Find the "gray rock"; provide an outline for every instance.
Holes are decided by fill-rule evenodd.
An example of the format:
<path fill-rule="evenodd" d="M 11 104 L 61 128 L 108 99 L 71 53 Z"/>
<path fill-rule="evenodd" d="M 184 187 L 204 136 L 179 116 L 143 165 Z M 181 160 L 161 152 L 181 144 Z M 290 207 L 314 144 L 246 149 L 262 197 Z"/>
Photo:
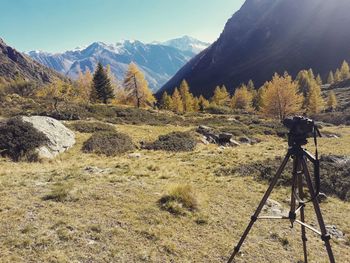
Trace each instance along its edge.
<path fill-rule="evenodd" d="M 240 146 L 240 143 L 232 139 L 231 139 L 229 143 L 231 147 L 235 147 Z"/>
<path fill-rule="evenodd" d="M 249 137 L 243 136 L 245 137 L 240 137 L 239 140 L 241 143 L 250 144 L 251 144 L 251 139 L 247 138 Z"/>
<path fill-rule="evenodd" d="M 39 159 L 51 159 L 55 158 L 59 154 L 64 152 L 70 148 L 75 144 L 75 136 L 74 132 L 65 127 L 62 123 L 50 117 L 38 116 L 27 117 L 23 116 L 22 119 L 24 122 L 31 123 L 35 129 L 43 133 L 47 137 L 49 141 L 46 145 L 42 146 L 36 150 Z"/>
<path fill-rule="evenodd" d="M 328 198 L 328 196 L 326 194 L 322 193 L 321 192 L 318 196 L 318 200 L 320 204 L 321 203 L 325 202 Z"/>
<path fill-rule="evenodd" d="M 220 132 L 219 137 L 220 142 L 229 143 L 233 136 L 231 133 L 221 133 Z"/>
<path fill-rule="evenodd" d="M 140 159 L 142 157 L 141 153 L 132 153 L 127 156 L 131 159 Z"/>
<path fill-rule="evenodd" d="M 112 172 L 112 169 L 110 168 L 101 168 L 93 166 L 88 166 L 84 168 L 83 171 L 90 174 L 108 174 Z"/>
<path fill-rule="evenodd" d="M 343 232 L 338 229 L 337 226 L 333 225 L 326 225 L 326 228 L 328 232 L 332 237 L 337 239 L 340 240 L 345 240 L 345 236 Z"/>
<path fill-rule="evenodd" d="M 282 205 L 278 202 L 274 200 L 270 199 L 269 198 L 266 202 L 266 203 L 263 208 L 264 213 L 265 213 L 272 216 L 277 216 L 286 215 L 286 212 L 283 211 L 283 209 Z"/>

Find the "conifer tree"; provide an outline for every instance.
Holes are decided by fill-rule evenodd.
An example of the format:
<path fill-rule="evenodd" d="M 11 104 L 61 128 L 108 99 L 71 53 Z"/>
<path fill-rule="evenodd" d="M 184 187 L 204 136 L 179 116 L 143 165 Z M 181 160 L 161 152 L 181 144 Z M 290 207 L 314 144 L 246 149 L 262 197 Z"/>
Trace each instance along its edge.
<path fill-rule="evenodd" d="M 342 80 L 342 76 L 340 71 L 338 68 L 335 73 L 334 78 L 335 82 L 340 82 Z"/>
<path fill-rule="evenodd" d="M 255 90 L 255 86 L 253 81 L 250 79 L 247 84 L 247 87 L 250 92 L 254 91 Z"/>
<path fill-rule="evenodd" d="M 320 86 L 324 85 L 323 84 L 322 78 L 321 77 L 319 73 L 316 78 L 316 83 Z"/>
<path fill-rule="evenodd" d="M 194 97 L 193 102 L 193 111 L 196 112 L 200 111 L 200 107 L 199 102 L 200 102 L 198 97 Z"/>
<path fill-rule="evenodd" d="M 336 109 L 338 104 L 337 101 L 336 95 L 334 91 L 330 91 L 328 95 L 327 106 L 329 110 L 334 111 Z"/>
<path fill-rule="evenodd" d="M 183 104 L 181 96 L 179 91 L 176 87 L 172 95 L 172 99 L 173 111 L 177 113 L 183 113 L 184 109 L 183 108 Z"/>
<path fill-rule="evenodd" d="M 315 76 L 312 69 L 310 68 L 308 71 L 309 78 L 313 80 L 315 80 Z"/>
<path fill-rule="evenodd" d="M 180 85 L 180 93 L 182 100 L 183 108 L 184 112 L 192 112 L 193 110 L 193 96 L 190 92 L 190 89 L 188 84 L 186 80 L 183 80 Z"/>
<path fill-rule="evenodd" d="M 341 66 L 340 72 L 341 76 L 341 80 L 346 80 L 350 78 L 350 71 L 349 64 L 344 60 Z"/>
<path fill-rule="evenodd" d="M 115 98 L 112 86 L 109 78 L 101 63 L 98 63 L 97 67 L 94 74 L 93 81 L 93 87 L 94 91 L 93 93 L 94 99 L 101 102 L 105 104 L 107 104 L 109 100 Z"/>
<path fill-rule="evenodd" d="M 246 85 L 242 85 L 242 86 L 235 90 L 235 92 L 232 98 L 231 103 L 232 108 L 237 109 L 250 110 L 252 106 L 252 101 L 253 97 L 251 93 Z"/>
<path fill-rule="evenodd" d="M 87 103 L 89 102 L 91 98 L 92 88 L 93 78 L 91 73 L 89 69 L 86 69 L 85 73 L 83 73 L 80 71 L 79 70 L 78 76 L 77 83 L 76 81 L 77 89 L 77 93 L 79 94 L 80 100 L 81 101 L 85 103 Z"/>
<path fill-rule="evenodd" d="M 166 110 L 172 110 L 173 108 L 173 104 L 171 96 L 168 95 L 167 92 L 164 92 L 162 96 L 161 103 L 160 105 L 161 109 Z"/>
<path fill-rule="evenodd" d="M 299 87 L 299 90 L 303 95 L 306 98 L 312 86 L 315 85 L 316 80 L 314 78 L 313 71 L 310 69 L 309 71 L 303 70 L 300 71 L 297 76 L 296 79 L 297 82 Z"/>
<path fill-rule="evenodd" d="M 321 112 L 324 108 L 324 101 L 322 97 L 321 91 L 321 87 L 320 86 L 316 84 L 317 85 L 313 85 L 310 90 L 307 99 L 307 107 L 308 113 L 313 114 L 317 114 Z"/>
<path fill-rule="evenodd" d="M 214 94 L 211 100 L 213 104 L 217 105 L 218 106 L 227 106 L 230 100 L 230 95 L 227 90 L 224 84 L 222 87 L 218 86 L 216 88 L 214 91 Z"/>
<path fill-rule="evenodd" d="M 128 68 L 124 81 L 124 85 L 126 93 L 127 93 L 128 101 L 134 105 L 138 108 L 150 106 L 153 107 L 156 100 L 152 92 L 149 87 L 144 75 L 139 69 L 135 63 L 131 63 Z"/>
<path fill-rule="evenodd" d="M 284 76 L 279 76 L 276 72 L 272 80 L 263 88 L 262 93 L 262 102 L 261 112 L 268 116 L 274 117 L 280 120 L 284 120 L 288 116 L 292 114 L 298 113 L 301 109 L 303 99 L 303 95 L 299 94 L 298 87 L 297 83 L 293 82 L 291 76 L 285 73 Z"/>
<path fill-rule="evenodd" d="M 210 104 L 208 100 L 206 99 L 201 95 L 200 94 L 199 101 L 199 110 L 203 112 L 206 108 L 208 108 Z"/>
<path fill-rule="evenodd" d="M 328 76 L 327 83 L 327 84 L 331 84 L 330 85 L 334 83 L 334 76 L 333 71 L 330 71 Z"/>

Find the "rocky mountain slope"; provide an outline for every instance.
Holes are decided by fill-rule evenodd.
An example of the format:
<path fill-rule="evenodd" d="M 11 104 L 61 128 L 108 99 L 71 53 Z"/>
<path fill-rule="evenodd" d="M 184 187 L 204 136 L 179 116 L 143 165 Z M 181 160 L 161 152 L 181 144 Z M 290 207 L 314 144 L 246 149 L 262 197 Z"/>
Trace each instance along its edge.
<path fill-rule="evenodd" d="M 145 44 L 139 41 L 125 41 L 114 44 L 106 44 L 102 42 L 96 42 L 84 48 L 57 54 L 53 54 L 39 51 L 32 51 L 28 54 L 38 62 L 74 79 L 77 78 L 79 71 L 83 72 L 87 69 L 94 71 L 96 64 L 100 62 L 105 65 L 110 64 L 111 70 L 119 80 L 123 79 L 126 70 L 130 62 L 136 62 L 141 69 L 145 74 L 150 86 L 153 90 L 157 90 L 165 83 L 185 64 L 200 51 L 207 47 L 209 44 L 200 41 L 186 36 L 185 37 L 162 43 Z"/>
<path fill-rule="evenodd" d="M 10 80 L 19 77 L 23 78 L 29 81 L 34 81 L 40 83 L 45 83 L 53 81 L 56 78 L 64 78 L 61 75 L 50 69 L 49 69 L 35 61 L 29 57 L 19 52 L 13 48 L 9 46 L 0 38 L 0 77 Z"/>
<path fill-rule="evenodd" d="M 160 91 L 172 91 L 174 87 L 178 85 L 182 79 L 186 79 L 191 86 L 193 93 L 211 96 L 216 85 L 224 84 L 232 91 L 238 84 L 253 79 L 258 86 L 270 79 L 274 72 L 282 73 L 286 70 L 294 75 L 301 69 L 310 68 L 324 76 L 332 69 L 336 68 L 345 59 L 350 60 L 350 17 L 348 13 L 350 9 L 350 1 L 344 0 L 325 1 L 321 0 L 247 0 L 242 7 L 227 23 L 219 39 L 212 45 L 193 59 L 178 72 Z"/>

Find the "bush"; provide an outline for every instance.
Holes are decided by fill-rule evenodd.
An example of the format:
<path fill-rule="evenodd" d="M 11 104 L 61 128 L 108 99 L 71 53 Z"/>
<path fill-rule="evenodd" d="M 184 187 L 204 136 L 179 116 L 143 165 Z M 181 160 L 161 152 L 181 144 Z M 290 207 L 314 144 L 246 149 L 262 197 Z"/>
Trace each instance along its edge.
<path fill-rule="evenodd" d="M 159 201 L 159 204 L 162 209 L 174 214 L 179 215 L 184 215 L 188 212 L 192 212 L 198 210 L 198 203 L 196 194 L 192 186 L 188 185 L 176 185 L 170 189 L 168 194 L 164 195 Z"/>
<path fill-rule="evenodd" d="M 115 131 L 115 129 L 112 125 L 100 122 L 93 122 L 81 121 L 77 121 L 79 122 L 75 122 L 68 125 L 67 126 L 72 129 L 79 132 L 84 133 L 91 133 L 103 131 L 107 131 L 111 132 Z"/>
<path fill-rule="evenodd" d="M 197 144 L 196 140 L 190 133 L 186 132 L 174 132 L 169 134 L 160 136 L 157 141 L 156 141 L 152 143 L 146 144 L 144 148 L 150 150 L 160 150 L 172 152 L 180 152 L 193 151 Z"/>
<path fill-rule="evenodd" d="M 0 123 L 0 152 L 2 156 L 10 157 L 12 160 L 17 161 L 23 160 L 32 161 L 37 161 L 37 154 L 35 153 L 35 149 L 45 144 L 49 139 L 42 133 L 38 131 L 29 123 L 23 121 L 19 118 L 13 118 L 4 123 Z"/>
<path fill-rule="evenodd" d="M 134 149 L 133 143 L 131 139 L 128 135 L 120 133 L 115 131 L 113 132 L 98 132 L 93 134 L 90 139 L 85 142 L 83 146 L 83 151 L 87 153 L 103 154 L 107 156 L 115 156 L 129 151 Z"/>
<path fill-rule="evenodd" d="M 233 110 L 231 108 L 223 106 L 216 106 L 212 105 L 210 106 L 205 110 L 207 113 L 214 114 L 222 115 L 231 114 L 233 113 Z"/>
<path fill-rule="evenodd" d="M 334 195 L 343 200 L 350 201 L 350 157 L 336 156 L 328 155 L 330 156 L 322 156 L 320 164 L 321 166 L 321 192 L 327 194 Z M 279 157 L 274 159 L 270 159 L 263 161 L 236 167 L 218 169 L 215 173 L 216 176 L 227 176 L 237 174 L 241 176 L 252 176 L 259 180 L 265 180 L 271 182 L 275 175 L 282 161 L 283 160 Z M 292 182 L 292 161 L 290 161 L 286 167 L 279 180 L 276 185 L 291 186 Z M 313 175 L 313 167 L 309 163 L 310 174 Z"/>
<path fill-rule="evenodd" d="M 51 200 L 56 202 L 75 201 L 77 200 L 71 196 L 71 191 L 73 187 L 71 184 L 56 183 L 58 184 L 53 185 L 49 194 L 45 195 L 42 199 L 45 201 Z"/>

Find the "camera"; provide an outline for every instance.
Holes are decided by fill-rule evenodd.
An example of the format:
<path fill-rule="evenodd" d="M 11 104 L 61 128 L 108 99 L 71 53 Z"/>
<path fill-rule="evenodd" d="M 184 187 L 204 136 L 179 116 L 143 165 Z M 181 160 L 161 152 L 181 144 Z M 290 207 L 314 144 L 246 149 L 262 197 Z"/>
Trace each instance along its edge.
<path fill-rule="evenodd" d="M 283 121 L 283 125 L 289 129 L 289 144 L 290 146 L 297 145 L 306 145 L 307 143 L 307 138 L 312 136 L 316 128 L 315 123 L 313 120 L 302 116 L 297 116 L 293 117 L 287 118 Z"/>

